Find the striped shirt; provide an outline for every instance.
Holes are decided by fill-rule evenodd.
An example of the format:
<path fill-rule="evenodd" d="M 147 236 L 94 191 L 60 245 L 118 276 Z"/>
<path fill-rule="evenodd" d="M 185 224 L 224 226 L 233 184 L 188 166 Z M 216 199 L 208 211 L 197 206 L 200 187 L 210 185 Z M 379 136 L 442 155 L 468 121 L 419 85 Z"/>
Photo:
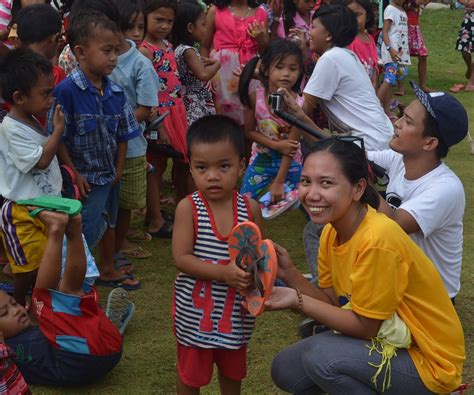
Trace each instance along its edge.
<path fill-rule="evenodd" d="M 197 279 L 184 273 L 180 273 L 175 282 L 175 294 L 174 307 L 175 329 L 178 342 L 186 346 L 205 348 L 215 348 L 236 349 L 240 348 L 250 340 L 255 318 L 241 308 L 242 297 L 237 290 L 222 282 Z M 193 254 L 208 264 L 227 264 L 230 260 L 228 252 L 228 236 L 224 237 L 220 235 L 216 227 L 212 212 L 206 200 L 200 192 L 196 192 L 188 197 L 192 203 L 195 240 Z M 245 197 L 234 191 L 233 200 L 233 212 L 234 226 L 242 222 L 251 220 L 251 213 L 248 201 Z"/>
<path fill-rule="evenodd" d="M 11 9 L 13 4 L 13 0 L 0 0 L 0 30 L 6 30 L 11 20 Z"/>

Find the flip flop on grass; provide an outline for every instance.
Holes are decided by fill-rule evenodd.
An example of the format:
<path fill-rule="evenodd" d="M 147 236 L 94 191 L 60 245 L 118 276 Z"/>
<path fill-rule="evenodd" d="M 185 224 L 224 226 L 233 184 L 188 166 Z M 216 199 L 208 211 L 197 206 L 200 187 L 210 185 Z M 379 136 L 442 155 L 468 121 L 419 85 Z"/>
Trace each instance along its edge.
<path fill-rule="evenodd" d="M 35 198 L 24 200 L 20 200 L 15 203 L 22 205 L 32 206 L 37 208 L 31 211 L 30 214 L 31 217 L 36 217 L 40 212 L 45 210 L 52 211 L 61 212 L 66 214 L 70 216 L 74 216 L 80 213 L 82 209 L 82 203 L 78 200 L 59 197 L 53 196 L 43 196 Z"/>
<path fill-rule="evenodd" d="M 123 335 L 128 324 L 133 316 L 135 309 L 135 305 L 130 299 L 127 291 L 120 288 L 116 288 L 111 291 L 108 297 L 106 309 L 106 315 L 112 323 L 116 326 L 119 331 L 121 335 Z"/>
<path fill-rule="evenodd" d="M 140 229 L 130 229 L 127 233 L 126 237 L 128 241 L 135 242 L 142 242 L 151 241 L 152 237 L 149 233 L 144 231 Z"/>
<path fill-rule="evenodd" d="M 135 280 L 134 276 L 130 274 L 123 274 L 123 275 L 116 279 L 112 280 L 104 280 L 99 278 L 95 280 L 95 284 L 114 288 L 121 288 L 128 291 L 137 290 L 141 288 L 141 284 L 140 283 L 134 284 L 128 284 L 124 283 L 124 280 Z"/>
<path fill-rule="evenodd" d="M 231 260 L 235 260 L 236 264 L 244 270 L 253 274 L 253 284 L 246 290 L 240 292 L 246 299 L 247 309 L 251 315 L 257 316 L 263 313 L 265 308 L 264 303 L 271 294 L 277 271 L 277 256 L 272 242 L 268 240 L 261 240 L 261 234 L 257 225 L 250 222 L 244 222 L 234 227 L 229 237 L 229 253 Z"/>
<path fill-rule="evenodd" d="M 466 86 L 463 84 L 454 84 L 449 90 L 449 91 L 454 93 L 458 93 L 463 90 L 464 90 Z"/>
<path fill-rule="evenodd" d="M 120 253 L 125 256 L 129 258 L 140 259 L 144 259 L 152 257 L 152 253 L 139 246 L 134 246 L 129 248 L 120 250 Z"/>

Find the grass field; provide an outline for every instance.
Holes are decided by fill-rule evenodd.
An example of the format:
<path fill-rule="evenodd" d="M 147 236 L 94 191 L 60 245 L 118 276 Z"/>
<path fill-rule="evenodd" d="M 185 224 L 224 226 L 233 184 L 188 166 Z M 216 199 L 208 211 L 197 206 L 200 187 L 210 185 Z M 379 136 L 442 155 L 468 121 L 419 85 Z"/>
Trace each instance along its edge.
<path fill-rule="evenodd" d="M 125 394 L 150 393 L 173 393 L 175 389 L 175 341 L 172 330 L 171 311 L 172 284 L 176 274 L 170 255 L 171 245 L 170 241 L 157 240 L 145 245 L 155 253 L 152 258 L 136 262 L 136 272 L 142 283 L 142 289 L 133 293 L 132 297 L 137 307 L 136 313 L 126 333 L 123 358 L 119 365 L 102 381 L 72 389 L 52 389 L 41 387 L 33 387 L 34 393 L 102 393 Z M 469 147 L 467 141 L 460 144 L 452 150 L 447 161 L 464 182 L 467 201 L 464 222 L 464 256 L 461 294 L 458 295 L 456 308 L 461 318 L 465 333 L 467 357 L 464 372 L 464 382 L 474 382 L 473 356 L 474 352 L 474 231 L 474 193 L 473 170 L 474 156 L 469 154 Z M 243 393 L 248 394 L 262 393 L 266 394 L 278 392 L 270 377 L 270 367 L 272 359 L 279 350 L 297 340 L 297 326 L 301 318 L 294 313 L 268 313 L 258 319 L 255 332 L 249 345 L 248 377 L 243 384 Z M 429 55 L 428 85 L 439 90 L 446 90 L 455 83 L 464 81 L 465 67 L 460 54 L 453 49 L 462 17 L 462 11 L 425 11 L 421 20 Z M 288 249 L 294 260 L 303 272 L 307 271 L 302 242 L 302 232 L 305 222 L 302 213 L 295 211 L 268 223 L 268 236 Z M 468 110 L 471 124 L 474 124 L 474 93 L 459 93 L 458 97 Z M 209 394 L 218 392 L 217 381 L 213 381 L 202 393 Z M 401 99 L 406 104 L 414 98 L 406 84 L 407 95 Z M 411 77 L 417 80 L 416 67 L 411 67 Z M 104 298 L 108 289 L 101 292 Z"/>

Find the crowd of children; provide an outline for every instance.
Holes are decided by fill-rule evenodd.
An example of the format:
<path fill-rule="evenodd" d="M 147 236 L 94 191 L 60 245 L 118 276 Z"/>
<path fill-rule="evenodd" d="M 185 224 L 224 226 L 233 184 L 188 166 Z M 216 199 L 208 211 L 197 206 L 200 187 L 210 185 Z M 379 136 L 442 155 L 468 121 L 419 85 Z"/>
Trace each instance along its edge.
<path fill-rule="evenodd" d="M 429 144 L 433 167 L 464 134 L 465 124 L 458 128 L 459 139 L 446 141 L 434 97 L 427 97 L 427 53 L 419 23 L 419 10 L 427 0 L 394 0 L 383 9 L 383 26 L 376 26 L 377 17 L 371 0 L 274 0 L 265 5 L 253 0 L 215 0 L 209 5 L 200 0 L 120 0 L 38 1 L 0 0 L 0 86 L 3 118 L 0 131 L 1 258 L 13 280 L 13 298 L 0 290 L 0 333 L 12 349 L 23 347 L 32 358 L 28 363 L 16 359 L 20 374 L 13 368 L 3 373 L 16 393 L 28 393 L 28 384 L 67 385 L 100 378 L 121 360 L 123 331 L 134 310 L 126 293 L 111 292 L 106 315 L 98 305 L 96 289 L 83 282 L 96 269 L 95 284 L 131 291 L 142 287 L 130 258 L 148 258 L 153 254 L 134 242 L 172 237 L 172 256 L 179 274 L 175 282 L 173 305 L 174 330 L 177 338 L 177 392 L 184 394 L 196 393 L 209 383 L 216 363 L 221 393 L 238 394 L 246 374 L 246 354 L 255 319 L 244 309 L 245 299 L 240 292 L 257 280 L 237 262 L 230 261 L 228 239 L 234 226 L 251 220 L 263 231 L 263 220 L 296 206 L 300 179 L 309 185 L 313 173 L 303 174 L 303 153 L 315 139 L 277 116 L 269 104 L 269 97 L 277 92 L 290 114 L 322 134 L 337 134 L 335 146 L 360 141 L 373 157 L 390 147 L 403 128 L 393 113 L 393 94 L 402 95 L 411 55 L 418 57 L 419 86 L 416 93 L 423 105 L 415 115 L 431 114 L 434 134 L 422 133 L 445 143 L 446 153 Z M 457 45 L 467 63 L 469 84 L 453 90 L 474 90 L 472 59 L 473 35 L 464 32 Z M 413 385 L 446 390 L 458 383 L 458 371 L 441 382 L 424 371 Z M 163 199 L 164 175 L 170 161 L 174 198 Z M 351 226 L 368 212 L 363 192 L 354 194 L 358 213 Z M 146 232 L 131 226 L 132 212 L 144 213 Z M 467 2 L 463 31 L 472 26 L 472 3 Z M 312 207 L 306 200 L 305 207 L 312 219 L 328 207 Z M 463 205 L 459 205 L 455 227 L 462 232 Z M 297 290 L 297 310 L 311 302 Z M 176 206 L 175 217 L 160 208 L 167 201 Z M 282 271 L 289 283 L 300 283 L 299 277 Z M 28 308 L 36 315 L 39 327 L 31 327 Z M 421 224 L 411 232 L 402 224 L 401 237 L 424 228 Z M 453 300 L 460 288 L 457 281 L 448 294 Z M 337 177 L 320 181 L 328 190 Z M 267 307 L 280 303 L 280 289 Z M 419 246 L 436 263 L 437 255 L 431 257 L 420 238 Z M 89 253 L 97 247 L 97 268 Z M 334 304 L 335 293 L 322 297 Z M 335 324 L 344 333 L 353 333 L 343 325 Z M 456 348 L 457 371 L 462 352 Z M 1 358 L 12 358 L 6 347 Z M 296 307 L 284 302 L 281 307 Z"/>

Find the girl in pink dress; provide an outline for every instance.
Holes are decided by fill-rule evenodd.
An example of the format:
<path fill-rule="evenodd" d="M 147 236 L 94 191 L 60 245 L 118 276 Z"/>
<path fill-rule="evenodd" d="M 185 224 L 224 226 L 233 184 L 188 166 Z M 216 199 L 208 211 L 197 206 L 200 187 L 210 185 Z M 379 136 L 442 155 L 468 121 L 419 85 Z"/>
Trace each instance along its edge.
<path fill-rule="evenodd" d="M 172 0 L 151 0 L 146 3 L 143 11 L 147 22 L 147 32 L 139 51 L 151 60 L 160 80 L 161 88 L 158 94 L 159 105 L 158 110 L 159 115 L 169 110 L 170 114 L 163 121 L 163 127 L 160 131 L 160 140 L 164 143 L 169 143 L 177 151 L 181 152 L 184 156 L 185 160 L 173 159 L 172 177 L 175 188 L 177 201 L 179 201 L 194 190 L 194 186 L 187 162 L 186 139 L 186 133 L 188 128 L 186 111 L 182 97 L 182 89 L 172 44 L 166 40 L 172 29 L 176 11 L 176 2 Z M 147 157 L 149 162 L 155 166 L 159 183 L 166 168 L 167 158 L 148 153 Z"/>
<path fill-rule="evenodd" d="M 356 14 L 358 26 L 358 33 L 354 40 L 347 48 L 354 52 L 356 54 L 366 70 L 375 88 L 376 87 L 379 74 L 378 63 L 378 57 L 376 45 L 372 36 L 366 31 L 374 27 L 375 19 L 372 6 L 370 0 L 344 0 L 338 2 L 344 4 Z"/>
<path fill-rule="evenodd" d="M 243 126 L 244 120 L 243 108 L 238 95 L 238 77 L 233 73 L 264 49 L 269 40 L 267 22 L 267 14 L 262 7 L 257 7 L 256 0 L 217 0 L 207 13 L 207 36 L 201 51 L 202 56 L 207 56 L 213 45 L 210 56 L 220 62 L 221 68 L 214 78 L 213 83 L 215 98 L 216 111 L 232 118 Z"/>

